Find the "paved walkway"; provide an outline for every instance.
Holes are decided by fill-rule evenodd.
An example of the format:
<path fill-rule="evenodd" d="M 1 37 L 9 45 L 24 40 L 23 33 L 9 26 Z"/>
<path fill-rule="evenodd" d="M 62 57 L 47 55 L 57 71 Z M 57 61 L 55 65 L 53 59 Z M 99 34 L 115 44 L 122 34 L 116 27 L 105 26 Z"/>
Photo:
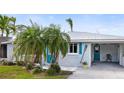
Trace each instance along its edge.
<path fill-rule="evenodd" d="M 83 69 L 82 67 L 79 67 L 73 74 L 68 77 L 70 79 L 124 79 L 124 67 L 123 67 L 116 63 L 96 63 L 98 64 L 94 64 L 91 68 L 87 69 Z"/>
<path fill-rule="evenodd" d="M 73 71 L 73 72 L 77 70 L 78 67 L 69 67 L 61 66 L 61 70 L 68 71 Z M 48 66 L 43 66 L 43 69 L 48 69 L 50 67 Z"/>

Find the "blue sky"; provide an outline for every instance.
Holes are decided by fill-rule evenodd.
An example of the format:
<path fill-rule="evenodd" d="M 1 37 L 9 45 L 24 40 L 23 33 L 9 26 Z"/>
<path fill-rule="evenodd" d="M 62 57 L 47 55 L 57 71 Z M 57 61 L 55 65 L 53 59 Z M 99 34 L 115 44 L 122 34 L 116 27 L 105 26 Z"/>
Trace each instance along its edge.
<path fill-rule="evenodd" d="M 98 33 L 102 34 L 117 35 L 124 36 L 124 14 L 8 14 L 8 16 L 12 16 L 16 17 L 17 21 L 16 23 L 19 24 L 24 24 L 28 25 L 30 24 L 29 19 L 33 19 L 31 20 L 39 24 L 40 25 L 47 26 L 52 23 L 57 24 L 59 24 L 61 27 L 63 31 L 68 31 L 70 30 L 69 26 L 65 20 L 68 18 L 72 18 L 73 20 L 74 28 L 73 26 L 75 32 L 76 31 L 85 32 Z"/>

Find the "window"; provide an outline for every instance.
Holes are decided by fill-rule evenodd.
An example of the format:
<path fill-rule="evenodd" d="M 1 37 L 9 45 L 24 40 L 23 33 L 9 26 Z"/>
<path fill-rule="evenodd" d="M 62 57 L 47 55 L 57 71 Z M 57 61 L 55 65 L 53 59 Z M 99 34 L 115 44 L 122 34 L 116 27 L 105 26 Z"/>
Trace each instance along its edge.
<path fill-rule="evenodd" d="M 7 58 L 7 45 L 6 44 L 2 44 L 0 48 L 0 58 Z"/>
<path fill-rule="evenodd" d="M 71 43 L 70 46 L 69 53 L 77 53 L 77 43 Z"/>

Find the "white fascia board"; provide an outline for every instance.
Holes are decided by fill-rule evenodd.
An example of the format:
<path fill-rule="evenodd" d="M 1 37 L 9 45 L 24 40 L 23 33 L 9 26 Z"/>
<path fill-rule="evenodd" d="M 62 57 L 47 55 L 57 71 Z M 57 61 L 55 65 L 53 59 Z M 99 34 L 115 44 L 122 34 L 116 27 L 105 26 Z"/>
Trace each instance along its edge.
<path fill-rule="evenodd" d="M 78 42 L 91 43 L 124 43 L 124 38 L 123 40 L 121 39 L 103 39 L 105 40 L 101 39 L 76 39 L 74 40 L 74 39 L 70 41 L 72 42 Z"/>

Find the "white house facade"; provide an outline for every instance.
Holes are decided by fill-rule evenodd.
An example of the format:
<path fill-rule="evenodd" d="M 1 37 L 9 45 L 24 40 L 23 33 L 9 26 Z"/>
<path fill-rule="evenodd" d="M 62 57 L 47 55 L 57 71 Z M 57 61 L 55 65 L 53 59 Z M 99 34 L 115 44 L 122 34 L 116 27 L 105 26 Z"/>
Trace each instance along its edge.
<path fill-rule="evenodd" d="M 124 37 L 122 36 L 117 36 L 105 35 L 92 33 L 82 32 L 69 32 L 68 34 L 70 35 L 71 39 L 70 45 L 69 46 L 67 55 L 63 58 L 60 53 L 59 60 L 59 64 L 63 66 L 81 66 L 83 62 L 87 62 L 89 67 L 91 67 L 94 62 L 116 62 L 121 65 L 124 66 Z M 12 53 L 13 55 L 13 45 L 11 39 L 10 41 L 2 42 L 2 44 L 6 44 L 7 48 L 7 54 L 6 59 L 11 61 L 12 59 L 13 61 Z M 51 56 L 48 50 L 47 51 L 47 60 L 43 63 L 49 64 L 50 62 Z"/>
<path fill-rule="evenodd" d="M 71 38 L 71 42 L 70 44 L 76 44 L 74 45 L 78 47 L 75 47 L 76 50 L 73 49 L 75 48 L 70 47 L 72 46 L 72 45 L 69 47 L 69 51 L 71 48 L 75 51 L 68 52 L 67 56 L 64 58 L 60 57 L 60 65 L 69 66 L 79 66 L 83 65 L 80 63 L 85 62 L 87 62 L 89 67 L 91 67 L 94 62 L 116 62 L 121 65 L 124 66 L 124 37 L 120 36 L 115 36 L 99 34 L 83 32 L 70 32 L 69 34 Z"/>

